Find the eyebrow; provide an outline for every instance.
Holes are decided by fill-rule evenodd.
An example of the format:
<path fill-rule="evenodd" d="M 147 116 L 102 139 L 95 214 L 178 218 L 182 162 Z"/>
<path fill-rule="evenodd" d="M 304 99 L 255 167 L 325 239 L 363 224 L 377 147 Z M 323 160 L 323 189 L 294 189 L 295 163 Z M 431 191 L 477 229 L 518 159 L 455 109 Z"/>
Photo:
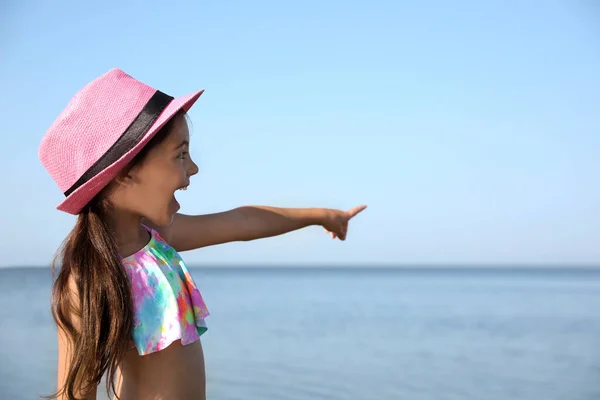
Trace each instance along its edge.
<path fill-rule="evenodd" d="M 175 148 L 178 149 L 185 146 L 189 146 L 189 141 L 186 139 L 185 139 Z"/>

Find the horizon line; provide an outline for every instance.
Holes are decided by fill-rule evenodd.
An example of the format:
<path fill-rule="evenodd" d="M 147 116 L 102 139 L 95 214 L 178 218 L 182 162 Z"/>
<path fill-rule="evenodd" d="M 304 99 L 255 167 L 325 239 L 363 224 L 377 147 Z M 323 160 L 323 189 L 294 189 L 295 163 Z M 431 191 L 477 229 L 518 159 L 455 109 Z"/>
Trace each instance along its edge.
<path fill-rule="evenodd" d="M 196 269 L 304 269 L 575 269 L 579 270 L 584 269 L 600 269 L 600 263 L 498 263 L 387 263 L 325 263 L 321 264 L 315 263 L 300 263 L 296 264 L 288 263 L 257 263 L 253 264 L 243 263 L 238 264 L 232 263 L 213 263 L 209 264 L 193 263 L 188 263 L 186 267 Z M 51 265 L 0 265 L 0 269 L 51 269 Z"/>

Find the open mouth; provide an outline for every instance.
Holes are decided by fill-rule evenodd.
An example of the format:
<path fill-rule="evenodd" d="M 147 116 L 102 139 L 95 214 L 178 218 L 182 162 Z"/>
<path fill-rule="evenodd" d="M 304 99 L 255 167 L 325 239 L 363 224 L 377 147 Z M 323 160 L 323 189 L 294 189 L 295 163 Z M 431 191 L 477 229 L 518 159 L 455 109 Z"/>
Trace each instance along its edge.
<path fill-rule="evenodd" d="M 173 194 L 173 198 L 172 200 L 174 204 L 176 209 L 178 210 L 180 207 L 179 203 L 175 197 L 175 192 L 182 190 L 187 190 L 188 186 L 189 186 L 189 182 L 188 182 L 177 188 Z"/>
<path fill-rule="evenodd" d="M 175 209 L 179 211 L 180 207 L 179 203 L 175 197 L 175 192 L 178 191 L 183 190 L 187 190 L 189 183 L 185 184 L 176 189 L 174 193 L 173 194 L 173 199 L 172 199 Z"/>

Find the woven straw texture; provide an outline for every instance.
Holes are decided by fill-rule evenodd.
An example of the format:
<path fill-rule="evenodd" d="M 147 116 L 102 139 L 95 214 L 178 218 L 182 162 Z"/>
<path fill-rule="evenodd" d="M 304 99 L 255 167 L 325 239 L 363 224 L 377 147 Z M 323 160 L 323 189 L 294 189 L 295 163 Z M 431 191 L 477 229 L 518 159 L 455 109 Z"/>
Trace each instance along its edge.
<path fill-rule="evenodd" d="M 70 188 L 119 138 L 157 90 L 131 77 L 120 69 L 113 69 L 89 83 L 72 98 L 47 131 L 41 142 L 38 153 L 41 162 L 63 193 Z M 68 196 L 57 208 L 68 213 L 76 214 L 119 173 L 167 121 L 182 108 L 187 112 L 204 91 L 200 91 L 174 99 L 165 109 L 137 145 L 118 160 L 91 179 Z"/>

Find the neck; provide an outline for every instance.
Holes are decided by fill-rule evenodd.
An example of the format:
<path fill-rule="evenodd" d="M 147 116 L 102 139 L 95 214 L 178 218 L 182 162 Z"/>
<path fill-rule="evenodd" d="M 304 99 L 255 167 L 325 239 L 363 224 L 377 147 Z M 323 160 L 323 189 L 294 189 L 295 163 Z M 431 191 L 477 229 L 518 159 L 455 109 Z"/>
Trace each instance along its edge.
<path fill-rule="evenodd" d="M 148 240 L 148 234 L 141 224 L 141 216 L 123 210 L 113 209 L 109 215 L 109 222 L 113 230 L 119 251 L 119 254 L 124 257 L 134 253 L 145 245 Z"/>

